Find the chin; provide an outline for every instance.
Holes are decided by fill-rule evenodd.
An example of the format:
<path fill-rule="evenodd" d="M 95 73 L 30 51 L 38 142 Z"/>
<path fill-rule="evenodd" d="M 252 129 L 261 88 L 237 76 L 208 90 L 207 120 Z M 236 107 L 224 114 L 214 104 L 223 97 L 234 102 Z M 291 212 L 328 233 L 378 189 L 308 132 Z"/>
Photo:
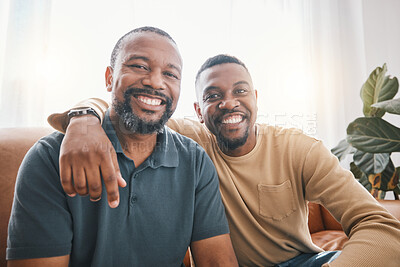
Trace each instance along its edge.
<path fill-rule="evenodd" d="M 221 134 L 220 134 L 216 136 L 217 140 L 217 142 L 225 148 L 229 150 L 234 150 L 239 148 L 243 146 L 247 142 L 248 136 L 248 132 L 245 133 L 245 134 L 239 137 L 234 137 L 236 138 L 230 137 L 229 138 Z"/>

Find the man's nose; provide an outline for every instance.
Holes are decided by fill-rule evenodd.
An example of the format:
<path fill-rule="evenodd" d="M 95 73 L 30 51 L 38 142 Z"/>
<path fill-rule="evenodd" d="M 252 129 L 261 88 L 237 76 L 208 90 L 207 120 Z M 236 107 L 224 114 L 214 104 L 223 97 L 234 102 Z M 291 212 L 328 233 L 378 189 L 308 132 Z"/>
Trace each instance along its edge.
<path fill-rule="evenodd" d="M 227 98 L 222 100 L 219 104 L 219 108 L 222 109 L 228 110 L 232 110 L 240 105 L 239 101 L 236 98 L 232 97 L 231 98 Z"/>
<path fill-rule="evenodd" d="M 158 71 L 153 71 L 149 73 L 143 78 L 142 83 L 144 86 L 148 86 L 154 89 L 163 90 L 165 89 L 165 81 L 164 81 L 162 73 Z"/>

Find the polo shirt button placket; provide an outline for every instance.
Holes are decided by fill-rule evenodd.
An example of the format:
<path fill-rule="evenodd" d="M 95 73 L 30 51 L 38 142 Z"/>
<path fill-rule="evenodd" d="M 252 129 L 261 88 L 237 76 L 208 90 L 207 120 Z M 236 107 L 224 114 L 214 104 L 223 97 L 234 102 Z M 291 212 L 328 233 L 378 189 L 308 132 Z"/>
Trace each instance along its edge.
<path fill-rule="evenodd" d="M 137 195 L 133 193 L 133 190 L 134 184 L 132 181 L 130 189 L 131 198 L 130 196 L 129 200 L 130 204 L 129 202 L 130 211 L 132 209 L 137 200 Z M 131 180 L 133 180 L 137 178 L 138 176 L 138 174 L 136 173 L 132 175 L 131 176 Z M 128 213 L 130 213 L 129 211 Z"/>

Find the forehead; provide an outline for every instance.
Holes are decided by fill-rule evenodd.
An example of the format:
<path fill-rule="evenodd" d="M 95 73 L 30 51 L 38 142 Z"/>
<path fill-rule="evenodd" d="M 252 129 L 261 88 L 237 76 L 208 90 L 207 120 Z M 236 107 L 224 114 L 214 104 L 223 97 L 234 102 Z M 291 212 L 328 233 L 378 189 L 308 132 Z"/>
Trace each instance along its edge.
<path fill-rule="evenodd" d="M 174 43 L 166 37 L 160 35 L 152 32 L 141 32 L 139 33 L 134 33 L 126 39 L 124 41 L 121 48 L 117 61 L 124 62 L 128 61 L 131 57 L 135 56 L 148 58 L 150 62 L 151 61 L 161 63 L 159 64 L 173 65 L 181 70 L 182 66 L 182 60 L 176 44 Z"/>
<path fill-rule="evenodd" d="M 214 87 L 218 89 L 227 89 L 231 88 L 236 84 L 242 82 L 248 83 L 251 88 L 253 87 L 252 81 L 250 75 L 246 69 L 242 66 L 238 64 L 234 63 L 226 63 L 222 64 L 216 65 L 205 70 L 201 74 L 198 81 L 198 89 L 201 93 L 205 90 L 211 87 Z"/>

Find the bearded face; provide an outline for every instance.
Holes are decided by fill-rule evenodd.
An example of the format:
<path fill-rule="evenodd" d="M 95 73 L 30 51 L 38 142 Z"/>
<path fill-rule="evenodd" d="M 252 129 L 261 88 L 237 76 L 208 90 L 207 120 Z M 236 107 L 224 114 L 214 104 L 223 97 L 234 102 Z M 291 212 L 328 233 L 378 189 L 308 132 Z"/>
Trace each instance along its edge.
<path fill-rule="evenodd" d="M 131 133 L 148 134 L 157 133 L 163 130 L 165 124 L 172 115 L 172 99 L 168 97 L 162 93 L 156 90 L 143 88 L 131 88 L 126 90 L 124 94 L 124 101 L 122 102 L 115 98 L 113 102 L 113 107 L 120 119 L 123 123 L 125 129 Z M 147 120 L 136 115 L 133 111 L 131 105 L 131 101 L 132 97 L 136 97 L 141 94 L 152 95 L 163 98 L 165 102 L 165 110 L 161 116 L 158 120 Z M 152 113 L 152 111 L 145 111 L 148 113 Z"/>

